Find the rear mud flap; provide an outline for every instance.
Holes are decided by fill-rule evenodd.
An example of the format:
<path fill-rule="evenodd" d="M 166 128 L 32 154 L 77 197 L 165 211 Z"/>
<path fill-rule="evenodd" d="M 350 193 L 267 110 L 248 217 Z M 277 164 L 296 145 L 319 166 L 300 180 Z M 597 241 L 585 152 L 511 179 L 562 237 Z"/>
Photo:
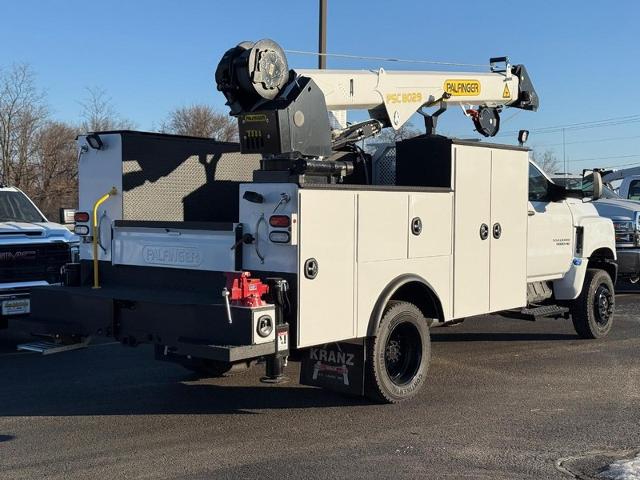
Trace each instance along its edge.
<path fill-rule="evenodd" d="M 333 343 L 311 348 L 304 351 L 302 358 L 300 376 L 300 383 L 305 385 L 321 387 L 331 390 L 349 394 L 364 395 L 364 376 L 365 348 L 364 339 L 351 341 Z"/>

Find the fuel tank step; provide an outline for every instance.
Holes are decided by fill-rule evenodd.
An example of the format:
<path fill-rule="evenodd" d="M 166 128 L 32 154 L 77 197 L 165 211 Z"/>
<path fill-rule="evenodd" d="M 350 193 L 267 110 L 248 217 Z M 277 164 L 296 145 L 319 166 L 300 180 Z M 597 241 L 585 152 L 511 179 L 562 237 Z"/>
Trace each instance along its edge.
<path fill-rule="evenodd" d="M 534 321 L 540 318 L 568 318 L 569 314 L 569 308 L 556 305 L 545 305 L 543 306 L 531 307 L 515 310 L 510 310 L 504 313 L 503 316 L 511 318 L 523 319 L 524 320 Z"/>

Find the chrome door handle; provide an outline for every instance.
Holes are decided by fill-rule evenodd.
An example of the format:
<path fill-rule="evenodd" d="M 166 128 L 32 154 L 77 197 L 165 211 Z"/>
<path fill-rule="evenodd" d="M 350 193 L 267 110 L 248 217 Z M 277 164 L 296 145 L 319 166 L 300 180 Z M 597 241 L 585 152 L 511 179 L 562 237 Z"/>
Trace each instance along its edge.
<path fill-rule="evenodd" d="M 502 229 L 500 223 L 495 223 L 493 226 L 493 235 L 494 239 L 498 239 L 500 238 L 502 233 Z"/>
<path fill-rule="evenodd" d="M 484 224 L 481 224 L 479 232 L 481 240 L 485 240 L 488 238 L 489 234 L 489 228 L 487 224 L 483 223 Z"/>

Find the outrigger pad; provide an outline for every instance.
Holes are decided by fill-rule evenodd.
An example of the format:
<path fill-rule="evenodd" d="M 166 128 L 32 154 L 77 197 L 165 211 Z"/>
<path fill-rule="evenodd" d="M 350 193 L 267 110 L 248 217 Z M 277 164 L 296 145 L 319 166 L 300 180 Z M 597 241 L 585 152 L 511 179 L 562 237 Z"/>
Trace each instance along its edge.
<path fill-rule="evenodd" d="M 300 383 L 306 385 L 320 387 L 344 393 L 359 395 L 364 395 L 364 373 L 365 351 L 364 340 L 356 340 L 352 341 L 332 343 L 310 348 L 304 351 L 301 364 Z"/>

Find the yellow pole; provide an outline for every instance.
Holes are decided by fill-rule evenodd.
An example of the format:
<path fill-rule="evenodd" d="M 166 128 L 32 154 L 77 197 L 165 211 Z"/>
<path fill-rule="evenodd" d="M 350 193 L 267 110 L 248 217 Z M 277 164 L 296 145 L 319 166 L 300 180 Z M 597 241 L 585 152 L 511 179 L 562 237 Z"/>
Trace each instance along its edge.
<path fill-rule="evenodd" d="M 117 190 L 114 185 L 111 190 L 96 201 L 93 207 L 93 218 L 92 222 L 93 230 L 92 235 L 93 233 L 93 276 L 94 278 L 93 289 L 100 289 L 99 280 L 99 274 L 98 267 L 99 263 L 98 258 L 98 237 L 99 233 L 98 228 L 99 223 L 98 220 L 98 208 L 103 203 L 111 196 L 117 194 Z"/>

